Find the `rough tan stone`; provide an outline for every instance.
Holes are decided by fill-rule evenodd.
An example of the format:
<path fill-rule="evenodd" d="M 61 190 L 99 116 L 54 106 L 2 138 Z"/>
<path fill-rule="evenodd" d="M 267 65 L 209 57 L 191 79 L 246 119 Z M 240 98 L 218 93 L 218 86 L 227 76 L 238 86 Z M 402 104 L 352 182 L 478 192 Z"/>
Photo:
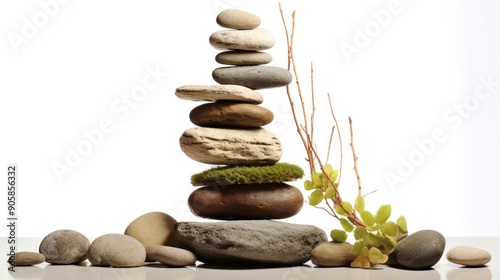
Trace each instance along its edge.
<path fill-rule="evenodd" d="M 190 158 L 199 162 L 208 164 L 233 165 L 248 165 L 271 164 L 276 163 L 282 157 L 282 150 L 281 143 L 277 137 L 272 133 L 264 128 L 250 129 L 235 129 L 213 128 L 196 127 L 186 130 L 180 138 L 180 145 L 183 152 Z"/>
<path fill-rule="evenodd" d="M 263 96 L 259 93 L 249 88 L 238 85 L 186 85 L 177 88 L 175 94 L 181 99 L 197 101 L 216 101 L 220 100 L 231 101 L 238 101 L 255 104 L 259 104 L 263 102 Z"/>

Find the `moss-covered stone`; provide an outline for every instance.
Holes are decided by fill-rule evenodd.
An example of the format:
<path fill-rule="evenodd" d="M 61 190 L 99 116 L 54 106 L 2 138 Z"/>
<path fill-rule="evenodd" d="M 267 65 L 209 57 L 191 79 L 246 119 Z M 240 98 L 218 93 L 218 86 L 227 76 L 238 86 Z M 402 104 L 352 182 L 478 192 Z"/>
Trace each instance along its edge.
<path fill-rule="evenodd" d="M 303 177 L 304 173 L 303 169 L 299 166 L 287 163 L 277 163 L 272 165 L 256 166 L 228 166 L 212 168 L 203 172 L 192 175 L 191 182 L 194 186 L 209 185 L 221 185 L 244 184 L 269 183 L 278 183 L 297 180 Z"/>

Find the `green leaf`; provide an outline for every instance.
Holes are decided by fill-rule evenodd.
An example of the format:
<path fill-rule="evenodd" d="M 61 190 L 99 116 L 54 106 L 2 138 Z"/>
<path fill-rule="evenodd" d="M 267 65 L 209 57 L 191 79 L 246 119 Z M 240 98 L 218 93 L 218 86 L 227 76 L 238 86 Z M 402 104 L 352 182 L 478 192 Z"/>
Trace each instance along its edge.
<path fill-rule="evenodd" d="M 317 205 L 322 202 L 323 198 L 324 198 L 323 193 L 321 190 L 314 190 L 309 197 L 309 204 L 313 206 Z"/>
<path fill-rule="evenodd" d="M 337 179 L 339 171 L 332 168 L 331 164 L 328 164 L 324 166 L 323 169 L 328 177 L 330 178 L 331 182 L 335 182 Z"/>
<path fill-rule="evenodd" d="M 304 183 L 304 189 L 307 190 L 311 190 L 315 189 L 315 188 L 311 180 L 306 180 Z"/>
<path fill-rule="evenodd" d="M 314 172 L 316 173 L 312 174 L 312 182 L 315 188 L 323 186 L 323 173 L 319 172 Z"/>
<path fill-rule="evenodd" d="M 368 236 L 368 232 L 365 227 L 357 226 L 354 230 L 354 236 L 356 240 L 366 240 Z"/>
<path fill-rule="evenodd" d="M 370 268 L 371 266 L 368 255 L 369 253 L 368 247 L 364 246 L 361 250 L 359 254 L 356 258 L 351 264 L 351 267 L 366 268 Z"/>
<path fill-rule="evenodd" d="M 378 247 L 382 246 L 385 250 L 387 254 L 391 253 L 395 248 L 397 244 L 397 242 L 394 238 L 387 236 L 370 234 L 368 238 L 368 242 L 374 247 Z"/>
<path fill-rule="evenodd" d="M 354 230 L 354 226 L 346 219 L 344 218 L 340 218 L 340 222 L 343 228 L 346 232 L 352 232 Z"/>
<path fill-rule="evenodd" d="M 383 224 L 387 222 L 387 221 L 390 217 L 392 209 L 391 205 L 382 205 L 377 212 L 375 218 L 375 222 L 378 224 Z"/>
<path fill-rule="evenodd" d="M 336 196 L 336 192 L 333 186 L 329 185 L 327 188 L 327 189 L 325 193 L 325 197 L 328 199 L 334 198 Z"/>
<path fill-rule="evenodd" d="M 330 235 L 333 241 L 335 242 L 342 243 L 346 241 L 348 236 L 347 237 L 347 233 L 343 230 L 335 229 L 331 231 Z"/>
<path fill-rule="evenodd" d="M 408 232 L 406 220 L 404 216 L 400 216 L 397 220 L 397 225 L 399 228 L 400 232 L 404 234 Z"/>
<path fill-rule="evenodd" d="M 355 210 L 359 213 L 361 214 L 364 211 L 365 207 L 365 201 L 363 196 L 359 195 L 358 195 L 355 202 Z"/>
<path fill-rule="evenodd" d="M 350 214 L 353 210 L 352 204 L 346 201 L 343 201 L 340 205 L 336 205 L 335 210 L 339 215 L 346 216 Z"/>
<path fill-rule="evenodd" d="M 371 212 L 364 210 L 366 211 L 361 212 L 360 216 L 363 221 L 366 225 L 370 227 L 374 225 L 375 221 L 375 219 Z"/>
<path fill-rule="evenodd" d="M 371 264 L 375 265 L 380 264 L 387 262 L 388 258 L 388 256 L 382 253 L 378 248 L 374 247 L 373 247 L 369 249 L 368 254 L 368 258 Z"/>
<path fill-rule="evenodd" d="M 361 240 L 356 241 L 353 246 L 350 252 L 350 253 L 354 255 L 358 255 L 365 246 L 365 241 L 361 239 Z"/>
<path fill-rule="evenodd" d="M 399 229 L 396 223 L 390 221 L 382 225 L 381 230 L 382 233 L 389 236 L 396 237 L 399 231 Z"/>

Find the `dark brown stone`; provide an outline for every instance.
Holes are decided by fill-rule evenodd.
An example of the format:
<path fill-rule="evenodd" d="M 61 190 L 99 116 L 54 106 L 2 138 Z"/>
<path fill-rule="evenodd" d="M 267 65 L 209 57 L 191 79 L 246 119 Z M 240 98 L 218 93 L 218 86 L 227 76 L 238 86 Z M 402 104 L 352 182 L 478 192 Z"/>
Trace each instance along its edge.
<path fill-rule="evenodd" d="M 204 127 L 237 127 L 250 128 L 263 126 L 268 124 L 272 121 L 274 117 L 273 113 L 269 110 L 260 106 L 246 103 L 228 102 L 216 102 L 214 103 L 209 103 L 201 105 L 193 109 L 190 113 L 190 119 L 193 124 Z"/>
<path fill-rule="evenodd" d="M 206 218 L 225 220 L 275 219 L 281 219 L 293 216 L 301 209 L 304 199 L 300 190 L 290 185 L 283 183 L 276 183 L 272 184 L 262 184 L 232 185 L 221 187 L 203 187 L 192 192 L 188 200 L 188 204 L 191 210 L 195 215 Z"/>

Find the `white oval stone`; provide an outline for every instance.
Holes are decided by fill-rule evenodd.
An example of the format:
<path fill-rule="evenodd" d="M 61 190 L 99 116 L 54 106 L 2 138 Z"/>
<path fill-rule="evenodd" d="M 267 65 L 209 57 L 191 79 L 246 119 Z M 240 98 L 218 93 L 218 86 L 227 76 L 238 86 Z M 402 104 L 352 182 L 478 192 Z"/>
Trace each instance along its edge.
<path fill-rule="evenodd" d="M 168 266 L 173 266 L 178 267 L 194 265 L 196 261 L 196 257 L 193 253 L 189 251 L 184 249 L 167 246 L 151 245 L 146 248 L 147 259 L 159 262 Z"/>
<path fill-rule="evenodd" d="M 238 101 L 255 104 L 259 104 L 263 102 L 263 96 L 259 93 L 249 88 L 238 85 L 186 85 L 177 88 L 175 94 L 175 95 L 181 99 L 196 101 Z"/>
<path fill-rule="evenodd" d="M 212 46 L 217 49 L 243 50 L 247 50 L 256 51 L 269 49 L 273 47 L 275 42 L 275 39 L 272 33 L 265 29 L 257 28 L 258 29 L 246 30 L 223 30 L 215 32 L 209 37 L 209 41 Z"/>
<path fill-rule="evenodd" d="M 491 254 L 485 250 L 473 247 L 467 246 L 458 246 L 449 250 L 446 257 L 450 262 L 467 266 L 482 266 L 487 264 L 491 259 Z"/>
<path fill-rule="evenodd" d="M 282 150 L 281 143 L 277 137 L 272 133 L 264 128 L 250 129 L 233 129 L 213 128 L 197 127 L 186 130 L 180 138 L 180 145 L 185 154 L 192 159 L 202 163 L 219 165 L 248 165 L 271 164 L 276 163 L 282 157 Z"/>

